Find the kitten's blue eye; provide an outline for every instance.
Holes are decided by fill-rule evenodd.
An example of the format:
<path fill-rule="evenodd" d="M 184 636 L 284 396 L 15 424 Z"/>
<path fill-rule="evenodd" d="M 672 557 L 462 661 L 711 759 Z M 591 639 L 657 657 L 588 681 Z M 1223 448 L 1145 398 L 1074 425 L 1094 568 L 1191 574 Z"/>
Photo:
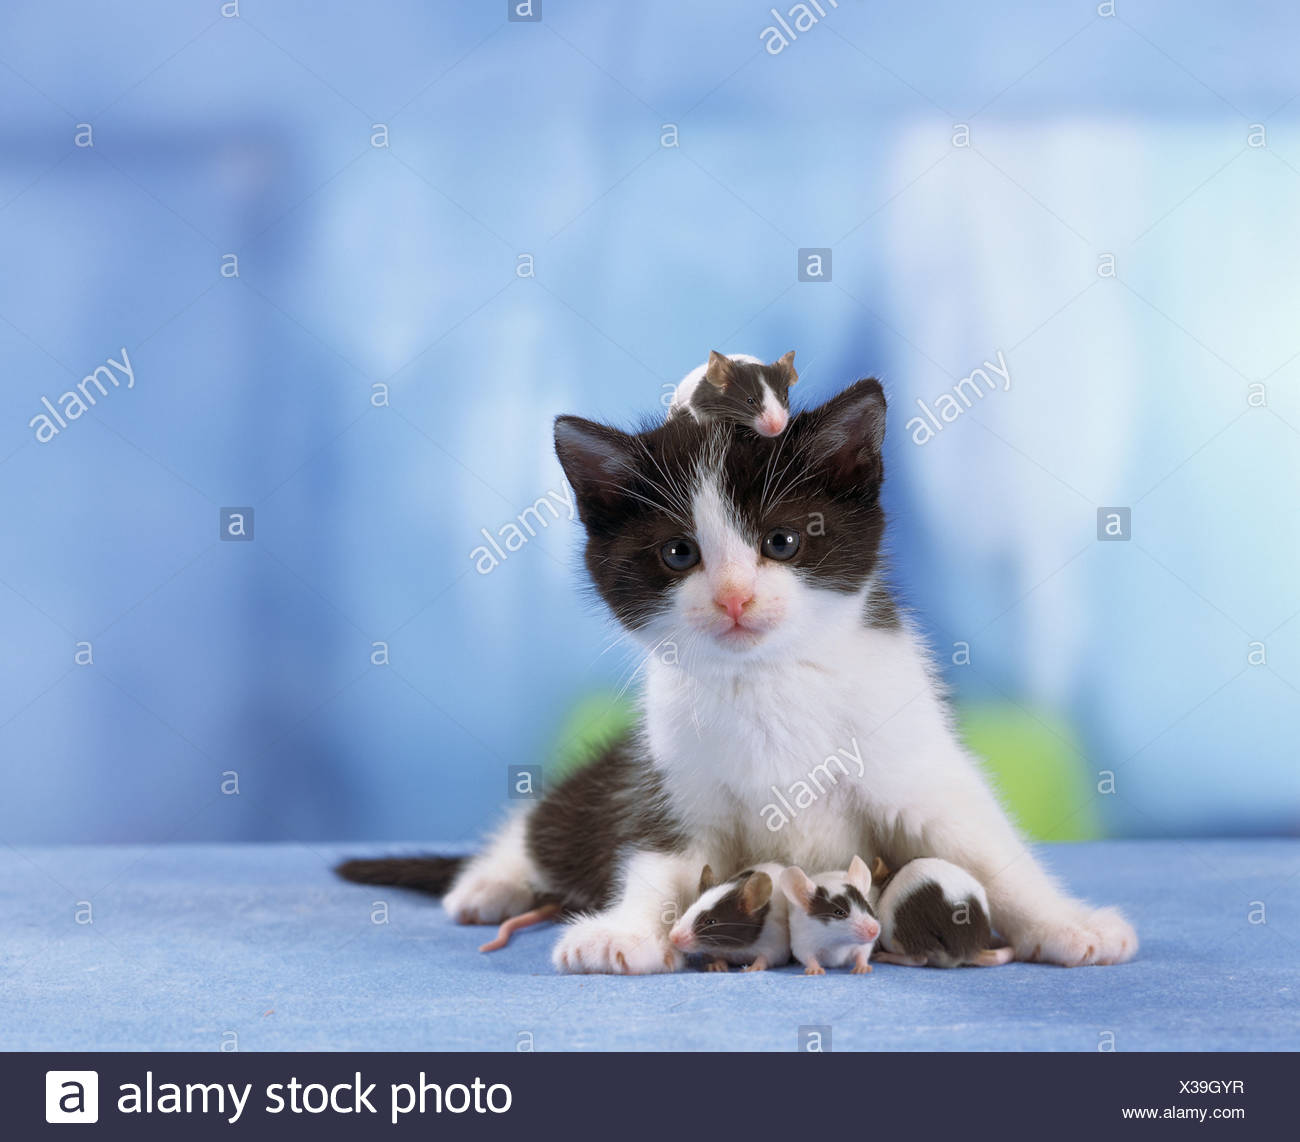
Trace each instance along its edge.
<path fill-rule="evenodd" d="M 762 553 L 768 558 L 780 561 L 789 560 L 798 552 L 801 540 L 798 532 L 788 527 L 778 527 L 770 531 L 763 541 L 762 546 Z"/>
<path fill-rule="evenodd" d="M 666 566 L 672 570 L 682 572 L 690 569 L 700 561 L 699 549 L 693 541 L 685 538 L 676 538 L 665 543 L 660 550 L 661 557 Z"/>

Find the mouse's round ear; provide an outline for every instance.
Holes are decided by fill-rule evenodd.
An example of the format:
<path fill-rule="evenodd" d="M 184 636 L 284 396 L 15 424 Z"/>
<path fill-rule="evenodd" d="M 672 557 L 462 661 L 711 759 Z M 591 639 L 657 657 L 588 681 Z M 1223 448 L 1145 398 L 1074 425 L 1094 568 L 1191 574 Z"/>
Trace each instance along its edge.
<path fill-rule="evenodd" d="M 771 878 L 766 872 L 756 871 L 748 877 L 741 892 L 740 901 L 741 907 L 745 913 L 751 915 L 765 906 L 770 902 L 773 891 L 773 883 Z"/>
<path fill-rule="evenodd" d="M 793 364 L 795 351 L 791 350 L 779 358 L 774 365 L 785 377 L 788 386 L 794 385 L 799 379 Z"/>
<path fill-rule="evenodd" d="M 816 893 L 816 886 L 803 870 L 794 865 L 783 869 L 779 879 L 780 888 L 790 902 L 806 912 L 811 908 L 812 900 Z"/>
<path fill-rule="evenodd" d="M 873 860 L 871 867 L 871 878 L 873 884 L 879 884 L 888 878 L 892 873 L 881 857 L 877 855 Z"/>
<path fill-rule="evenodd" d="M 872 887 L 872 875 L 866 864 L 859 855 L 854 855 L 850 863 L 847 874 L 848 881 L 861 892 L 865 895 Z"/>
<path fill-rule="evenodd" d="M 702 869 L 699 881 L 698 891 L 701 895 L 706 891 L 714 886 L 716 882 L 715 877 L 710 865 L 706 864 Z"/>
<path fill-rule="evenodd" d="M 725 390 L 734 378 L 734 364 L 730 359 L 714 350 L 710 352 L 709 360 L 706 368 L 705 379 L 709 383 L 720 390 Z"/>

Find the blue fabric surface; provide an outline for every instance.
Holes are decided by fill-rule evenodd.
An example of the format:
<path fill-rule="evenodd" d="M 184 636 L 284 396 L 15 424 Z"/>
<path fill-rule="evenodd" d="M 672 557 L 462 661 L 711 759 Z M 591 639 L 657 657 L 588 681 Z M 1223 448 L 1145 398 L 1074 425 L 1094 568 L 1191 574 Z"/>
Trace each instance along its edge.
<path fill-rule="evenodd" d="M 489 929 L 455 927 L 427 897 L 340 883 L 328 871 L 334 861 L 359 849 L 277 845 L 47 848 L 0 851 L 0 1049 L 219 1050 L 349 1049 L 458 1050 L 706 1049 L 793 1050 L 801 1025 L 830 1025 L 833 1050 L 1093 1050 L 1112 1041 L 1116 1050 L 1295 1049 L 1300 1046 L 1300 840 L 1113 842 L 1045 847 L 1043 856 L 1076 892 L 1126 908 L 1144 941 L 1139 959 L 1122 967 L 1067 970 L 1028 964 L 948 972 L 877 965 L 873 975 L 806 978 L 795 968 L 753 975 L 692 973 L 648 978 L 559 977 L 548 966 L 554 928 L 526 930 L 505 951 L 483 956 L 475 950 Z"/>

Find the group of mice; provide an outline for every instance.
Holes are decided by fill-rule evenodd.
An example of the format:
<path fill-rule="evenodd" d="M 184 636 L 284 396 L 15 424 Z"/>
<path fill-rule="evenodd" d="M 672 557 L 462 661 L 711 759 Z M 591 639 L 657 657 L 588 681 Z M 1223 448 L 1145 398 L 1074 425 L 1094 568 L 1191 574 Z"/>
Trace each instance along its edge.
<path fill-rule="evenodd" d="M 847 869 L 809 876 L 798 867 L 761 863 L 717 885 L 707 865 L 700 879 L 700 896 L 671 928 L 670 940 L 682 953 L 706 957 L 708 970 L 725 971 L 734 964 L 755 972 L 797 960 L 809 975 L 823 975 L 827 967 L 850 967 L 854 974 L 868 973 L 878 939 L 882 948 L 873 957 L 881 962 L 911 966 L 997 966 L 1011 961 L 1011 947 L 993 948 L 985 890 L 968 872 L 946 861 L 924 857 L 909 862 L 893 874 L 878 857 L 870 868 L 856 855 Z"/>
<path fill-rule="evenodd" d="M 854 975 L 872 972 L 870 960 L 913 967 L 1000 966 L 1014 958 L 1011 947 L 993 947 L 986 892 L 969 872 L 938 858 L 916 858 L 892 873 L 878 856 L 870 867 L 856 854 L 847 869 L 808 876 L 801 868 L 766 862 L 746 869 L 719 884 L 707 864 L 702 871 L 696 900 L 672 926 L 668 938 L 687 957 L 703 958 L 707 971 L 727 971 L 734 964 L 749 972 L 785 965 L 793 958 L 804 966 L 806 975 L 823 975 L 827 967 L 850 967 Z M 479 948 L 484 952 L 502 949 L 515 931 L 561 915 L 564 909 L 554 900 L 503 922 L 496 938 Z"/>

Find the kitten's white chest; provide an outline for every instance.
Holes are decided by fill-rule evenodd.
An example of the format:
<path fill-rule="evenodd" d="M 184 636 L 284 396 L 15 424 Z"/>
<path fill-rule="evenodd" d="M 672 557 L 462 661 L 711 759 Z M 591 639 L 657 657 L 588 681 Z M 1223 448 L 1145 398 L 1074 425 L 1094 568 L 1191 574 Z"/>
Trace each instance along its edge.
<path fill-rule="evenodd" d="M 651 677 L 648 688 L 648 728 L 651 748 L 674 813 L 714 852 L 724 848 L 733 862 L 772 860 L 817 868 L 838 866 L 860 845 L 869 772 L 849 694 L 842 693 L 843 680 L 811 665 L 792 664 L 780 672 L 762 671 L 704 686 L 671 676 Z"/>

